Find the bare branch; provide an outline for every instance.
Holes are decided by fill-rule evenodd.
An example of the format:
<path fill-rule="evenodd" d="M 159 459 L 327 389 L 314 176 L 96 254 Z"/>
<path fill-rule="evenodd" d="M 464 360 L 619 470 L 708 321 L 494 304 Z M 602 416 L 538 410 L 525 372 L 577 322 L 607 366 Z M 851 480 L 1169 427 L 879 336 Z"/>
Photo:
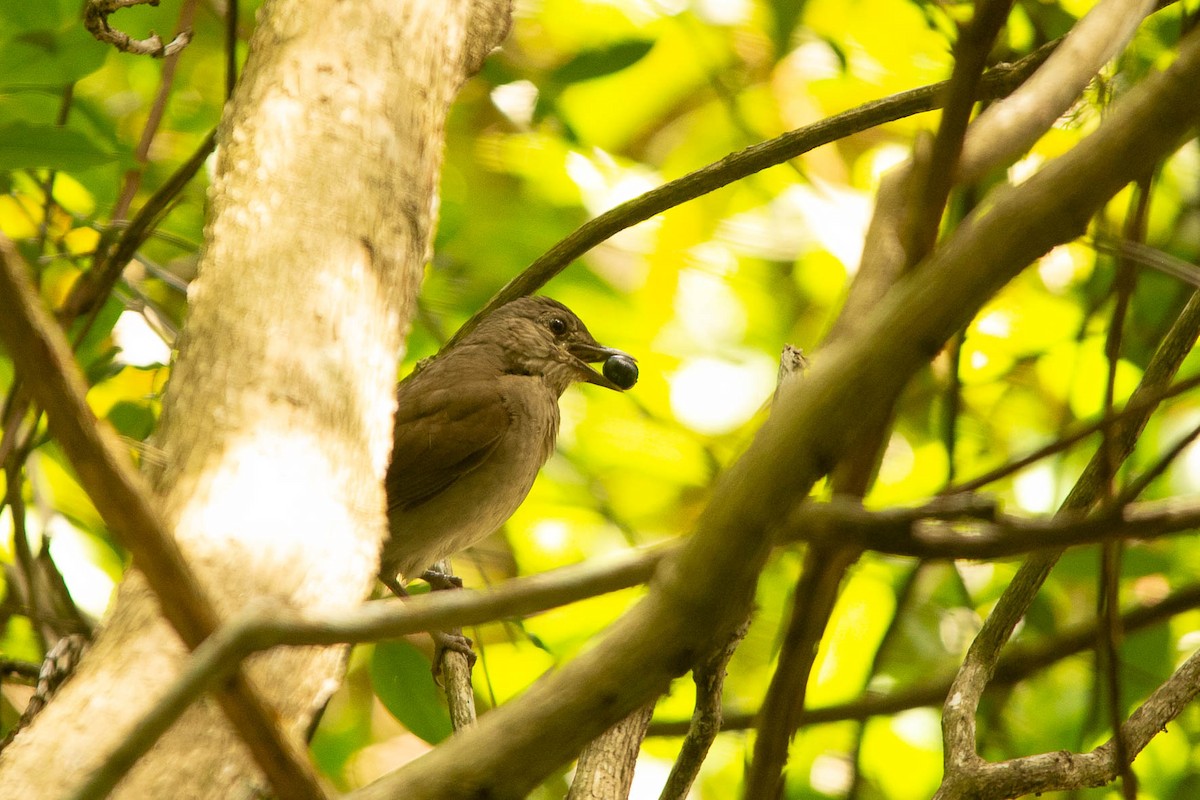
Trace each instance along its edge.
<path fill-rule="evenodd" d="M 581 756 L 566 800 L 626 800 L 631 786 L 640 746 L 653 713 L 655 703 L 651 701 L 614 725 L 587 745 Z"/>
<path fill-rule="evenodd" d="M 974 763 L 956 770 L 937 792 L 936 798 L 1011 797 L 1087 787 L 1101 786 L 1110 782 L 1122 771 L 1116 755 L 1116 742 L 1112 738 L 1089 753 L 1081 754 L 1059 751 L 987 764 L 977 757 Z M 1129 717 L 1117 734 L 1125 744 L 1130 758 L 1136 757 L 1200 692 L 1200 652 L 1196 652 Z"/>
<path fill-rule="evenodd" d="M 997 513 L 990 520 L 952 524 L 935 505 L 923 508 L 870 511 L 851 501 L 837 500 L 826 503 L 809 502 L 799 507 L 791 516 L 780 538 L 828 544 L 836 540 L 879 552 L 920 558 L 993 559 L 1046 550 L 1060 551 L 1066 547 L 1110 541 L 1144 540 L 1200 528 L 1200 502 L 1182 499 L 1169 499 L 1125 506 L 1090 515 L 1069 511 L 1050 518 L 1028 518 Z M 966 518 L 979 520 L 978 514 Z"/>
<path fill-rule="evenodd" d="M 660 800 L 686 800 L 708 752 L 723 724 L 722 706 L 724 681 L 727 665 L 749 628 L 748 620 L 735 630 L 725 645 L 692 671 L 696 690 L 695 708 L 685 739 L 660 796 Z"/>
<path fill-rule="evenodd" d="M 1061 550 L 1052 550 L 1034 556 L 1025 562 L 996 605 L 969 649 L 943 709 L 943 728 L 945 768 L 944 788 L 952 795 L 960 774 L 971 772 L 982 762 L 976 751 L 976 714 L 982 691 L 991 678 L 1001 650 L 1061 554 Z M 1153 398 L 1159 396 L 1169 384 L 1200 335 L 1200 294 L 1194 294 L 1148 365 L 1141 382 L 1128 403 L 1128 407 L 1145 406 L 1145 411 L 1125 418 L 1107 437 L 1107 445 L 1092 458 L 1062 507 L 1062 511 L 1080 511 L 1091 507 L 1101 495 L 1108 474 L 1130 454 L 1153 409 Z M 1188 63 L 1188 69 L 1200 70 L 1200 37 L 1193 33 L 1185 41 L 1172 71 Z M 1170 70 L 1156 78 L 1169 81 Z"/>
<path fill-rule="evenodd" d="M 75 800 L 88 800 L 105 796 L 188 707 L 252 653 L 282 645 L 321 645 L 370 642 L 421 632 L 446 629 L 536 613 L 572 602 L 647 582 L 661 559 L 675 548 L 674 544 L 626 554 L 608 561 L 597 561 L 508 581 L 492 590 L 429 593 L 400 600 L 375 601 L 340 615 L 328 615 L 313 619 L 278 608 L 250 608 L 224 625 L 195 651 L 177 680 L 87 782 L 76 791 Z"/>
<path fill-rule="evenodd" d="M 447 647 L 436 647 L 434 655 L 434 675 L 442 680 L 453 730 L 459 730 L 473 724 L 477 718 L 472 677 L 474 662 L 474 653 L 466 653 Z M 433 566 L 432 572 L 440 574 L 443 581 L 430 583 L 433 591 L 456 591 L 462 588 L 462 582 L 452 577 L 450 562 L 444 559 Z M 439 630 L 432 632 L 437 643 L 439 635 L 447 635 L 452 638 L 460 638 L 469 646 L 469 640 L 464 639 L 461 626 L 455 625 L 442 634 Z"/>
<path fill-rule="evenodd" d="M 103 796 L 186 708 L 249 654 L 274 647 L 370 642 L 415 633 L 527 615 L 647 581 L 661 559 L 678 547 L 674 544 L 623 555 L 607 563 L 592 562 L 510 581 L 490 590 L 423 594 L 403 601 L 379 601 L 343 614 L 309 618 L 276 609 L 252 609 L 228 623 L 194 652 L 191 663 L 173 687 L 127 738 L 126 743 L 76 796 L 80 799 Z M 828 525 L 875 541 L 904 536 L 923 537 L 916 529 L 930 520 L 996 516 L 994 504 L 982 498 L 968 497 L 949 502 L 942 498 L 925 507 L 872 513 L 850 503 L 807 504 L 793 518 L 796 529 L 817 529 Z M 697 715 L 692 724 L 697 758 L 688 757 L 697 767 L 720 724 L 720 679 L 734 640 L 697 675 L 698 687 L 703 677 L 707 691 L 698 691 Z M 1182 504 L 1163 501 L 1129 507 L 1124 513 L 1138 533 L 1165 532 L 1200 523 L 1200 502 Z M 1107 527 L 1094 519 L 1041 521 L 1015 520 L 1007 533 L 996 534 L 998 548 L 1015 529 L 1023 542 L 1036 544 L 1040 536 L 1082 536 Z M 916 705 L 934 703 L 946 695 L 941 689 L 911 702 L 884 699 L 872 713 L 889 713 Z M 801 724 L 840 718 L 836 710 L 819 709 L 800 714 Z M 976 544 L 945 543 L 947 557 L 956 546 L 974 554 Z M 1137 618 L 1125 622 L 1131 630 L 1150 621 Z M 1081 640 L 1089 644 L 1095 636 L 1090 627 Z M 882 552 L 895 552 L 906 548 L 883 546 Z"/>
<path fill-rule="evenodd" d="M 780 510 L 806 494 L 845 452 L 858 422 L 878 415 L 880 400 L 906 381 L 1003 285 L 1049 248 L 1079 236 L 1092 214 L 1129 182 L 1176 147 L 1200 115 L 1200 96 L 1193 90 L 1200 77 L 1200 37 L 1189 37 L 1171 69 L 1146 79 L 1122 98 L 1095 132 L 1019 186 L 999 190 L 926 260 L 912 280 L 899 282 L 868 318 L 861 331 L 824 350 L 806 377 L 803 391 L 783 391 L 769 418 L 741 458 L 722 476 L 686 545 L 658 569 L 649 594 L 588 651 L 543 678 L 517 700 L 501 706 L 416 761 L 354 793 L 356 798 L 408 797 L 471 797 L 485 792 L 519 795 L 575 754 L 596 733 L 639 706 L 729 632 L 747 613 Z"/>
<path fill-rule="evenodd" d="M 514 299 L 532 293 L 562 271 L 574 260 L 617 233 L 667 210 L 824 145 L 889 122 L 941 107 L 946 82 L 940 82 L 868 103 L 739 151 L 617 206 L 587 222 L 555 245 L 505 286 L 443 346 L 452 346 L 492 310 Z M 1007 95 L 1038 68 L 1058 44 L 1051 42 L 1015 63 L 998 65 L 987 72 L 980 81 L 978 100 Z"/>
<path fill-rule="evenodd" d="M 858 721 L 894 714 L 914 708 L 941 705 L 948 695 L 954 676 L 946 674 L 885 693 L 868 692 L 862 697 L 845 703 L 805 709 L 799 717 L 802 726 L 850 720 Z M 1097 636 L 1097 621 L 1093 619 L 1069 627 L 1057 634 L 1033 641 L 1016 642 L 1003 653 L 987 690 L 1014 685 L 1050 666 L 1093 647 Z M 1122 628 L 1127 631 L 1143 630 L 1177 615 L 1200 607 L 1200 585 L 1193 584 L 1173 592 L 1161 601 L 1128 609 L 1122 614 Z M 655 736 L 684 736 L 690 728 L 690 720 L 653 722 L 649 734 Z M 723 726 L 724 730 L 747 730 L 754 726 L 757 714 L 727 710 Z"/>
<path fill-rule="evenodd" d="M 987 109 L 972 125 L 965 141 L 957 176 L 958 182 L 967 183 L 973 182 L 989 171 L 1010 163 L 1027 150 L 1074 102 L 1107 62 L 1124 48 L 1145 17 L 1156 8 L 1155 0 L 1102 0 L 1071 29 L 1058 49 L 1030 79 L 1008 97 Z"/>
<path fill-rule="evenodd" d="M 963 28 L 954 46 L 954 68 L 946 89 L 946 103 L 928 158 L 916 160 L 920 174 L 915 186 L 914 201 L 910 209 L 905 252 L 909 268 L 920 261 L 934 246 L 945 206 L 955 182 L 955 176 L 970 118 L 978 93 L 978 84 L 996 37 L 1006 22 L 1012 4 L 1011 0 L 978 0 L 972 20 Z"/>
<path fill-rule="evenodd" d="M 855 327 L 904 272 L 910 270 L 933 249 L 945 205 L 953 185 L 953 176 L 989 50 L 1008 14 L 1011 0 L 979 0 L 973 17 L 956 43 L 954 70 L 945 88 L 945 106 L 937 133 L 927 153 L 915 147 L 913 169 L 901 169 L 882 194 L 869 233 L 885 237 L 877 241 L 869 238 L 862 267 L 829 340 Z M 779 658 L 765 699 L 743 795 L 748 798 L 782 797 L 788 747 L 802 709 L 817 650 L 834 607 L 844 575 L 862 554 L 860 549 L 835 537 L 812 544 L 805 554 L 804 568 L 792 599 L 792 609 Z M 895 385 L 874 416 L 864 421 L 849 452 L 839 460 L 829 480 L 834 495 L 864 497 L 870 485 L 885 445 L 902 385 Z"/>
<path fill-rule="evenodd" d="M 190 30 L 181 31 L 172 41 L 164 45 L 160 36 L 152 32 L 148 38 L 140 40 L 131 38 L 128 34 L 113 28 L 108 24 L 108 16 L 121 9 L 143 4 L 157 6 L 159 0 L 88 0 L 84 9 L 84 26 L 99 41 L 111 44 L 119 50 L 137 55 L 147 55 L 157 58 L 163 58 L 178 53 L 190 42 L 192 35 Z"/>

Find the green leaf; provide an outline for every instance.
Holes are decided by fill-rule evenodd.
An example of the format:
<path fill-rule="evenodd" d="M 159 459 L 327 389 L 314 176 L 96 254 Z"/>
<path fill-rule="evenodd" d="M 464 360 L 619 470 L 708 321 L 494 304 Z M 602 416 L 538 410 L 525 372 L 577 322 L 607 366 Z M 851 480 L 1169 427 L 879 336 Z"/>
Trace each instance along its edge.
<path fill-rule="evenodd" d="M 60 32 L 45 28 L 14 33 L 7 31 L 9 38 L 0 41 L 0 87 L 26 86 L 61 86 L 74 82 L 100 69 L 110 49 L 90 36 L 79 22 Z"/>
<path fill-rule="evenodd" d="M 589 80 L 620 71 L 631 66 L 643 58 L 654 47 L 654 42 L 647 40 L 627 40 L 605 47 L 581 51 L 568 61 L 553 71 L 552 78 L 556 81 L 564 83 L 572 83 Z"/>
<path fill-rule="evenodd" d="M 93 385 L 112 376 L 122 369 L 122 365 L 113 366 L 113 361 L 119 350 L 111 339 L 111 332 L 126 306 L 116 297 L 110 294 L 105 300 L 103 305 L 92 320 L 88 314 L 72 323 L 70 336 L 73 343 L 86 326 L 86 332 L 75 347 L 77 359 L 89 380 L 89 385 Z"/>
<path fill-rule="evenodd" d="M 64 10 L 63 0 L 41 0 L 36 3 L 27 3 L 17 2 L 0 4 L 0 19 L 3 23 L 5 32 L 25 31 L 60 27 L 70 20 L 82 28 L 82 23 L 78 21 L 78 6 Z"/>
<path fill-rule="evenodd" d="M 438 744 L 452 733 L 451 721 L 440 692 L 433 681 L 429 663 L 416 647 L 401 641 L 386 641 L 376 644 L 370 663 L 369 671 L 376 694 L 387 710 L 412 733 L 432 744 Z"/>
<path fill-rule="evenodd" d="M 146 405 L 128 401 L 122 401 L 114 404 L 107 416 L 108 420 L 120 434 L 134 441 L 145 441 L 154 428 L 155 418 L 153 413 Z"/>
<path fill-rule="evenodd" d="M 52 125 L 41 125 L 20 121 L 16 121 L 0 126 L 0 170 L 35 168 L 78 170 L 97 166 L 116 160 L 116 154 L 101 149 L 97 144 L 78 131 Z"/>

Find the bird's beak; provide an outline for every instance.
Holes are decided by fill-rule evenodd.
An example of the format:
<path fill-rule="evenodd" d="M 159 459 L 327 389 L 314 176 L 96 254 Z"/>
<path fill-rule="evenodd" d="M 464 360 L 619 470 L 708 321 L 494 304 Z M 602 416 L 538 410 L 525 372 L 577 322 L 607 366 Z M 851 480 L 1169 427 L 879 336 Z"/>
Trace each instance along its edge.
<path fill-rule="evenodd" d="M 603 362 L 613 356 L 621 356 L 632 361 L 637 361 L 633 357 L 617 349 L 604 347 L 594 342 L 573 342 L 567 346 L 568 352 L 578 360 L 577 369 L 582 380 L 600 386 L 616 391 L 624 391 L 625 387 L 619 385 L 598 371 L 588 365 L 591 363 Z"/>

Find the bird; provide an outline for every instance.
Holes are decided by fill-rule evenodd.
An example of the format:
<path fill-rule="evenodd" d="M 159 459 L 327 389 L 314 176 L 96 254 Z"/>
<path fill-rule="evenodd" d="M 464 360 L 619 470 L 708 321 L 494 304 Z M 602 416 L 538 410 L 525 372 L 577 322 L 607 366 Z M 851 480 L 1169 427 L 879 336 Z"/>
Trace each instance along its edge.
<path fill-rule="evenodd" d="M 392 454 L 385 480 L 389 533 L 381 552 L 380 579 L 396 596 L 404 596 L 407 581 L 422 575 L 436 562 L 473 545 L 497 530 L 525 500 L 537 475 L 553 452 L 560 421 L 558 399 L 571 384 L 582 381 L 619 392 L 633 387 L 639 377 L 635 359 L 625 352 L 600 345 L 570 308 L 546 296 L 527 296 L 507 303 L 483 318 L 476 328 L 397 385 Z M 602 373 L 589 365 L 604 361 Z"/>

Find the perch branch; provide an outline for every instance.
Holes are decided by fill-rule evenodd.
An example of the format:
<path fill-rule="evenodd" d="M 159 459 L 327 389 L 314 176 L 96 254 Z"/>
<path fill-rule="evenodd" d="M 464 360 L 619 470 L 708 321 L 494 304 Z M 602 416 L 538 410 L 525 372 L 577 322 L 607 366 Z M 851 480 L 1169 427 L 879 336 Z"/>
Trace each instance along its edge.
<path fill-rule="evenodd" d="M 494 589 L 429 593 L 400 600 L 377 601 L 341 614 L 312 619 L 276 608 L 252 608 L 227 623 L 195 650 L 185 669 L 153 708 L 139 721 L 121 745 L 75 794 L 73 800 L 91 800 L 105 796 L 190 704 L 227 675 L 249 654 L 281 645 L 320 645 L 369 642 L 432 630 L 440 630 L 533 614 L 572 602 L 647 582 L 660 560 L 677 546 L 673 544 L 622 555 L 607 562 L 594 562 L 507 581 Z"/>

